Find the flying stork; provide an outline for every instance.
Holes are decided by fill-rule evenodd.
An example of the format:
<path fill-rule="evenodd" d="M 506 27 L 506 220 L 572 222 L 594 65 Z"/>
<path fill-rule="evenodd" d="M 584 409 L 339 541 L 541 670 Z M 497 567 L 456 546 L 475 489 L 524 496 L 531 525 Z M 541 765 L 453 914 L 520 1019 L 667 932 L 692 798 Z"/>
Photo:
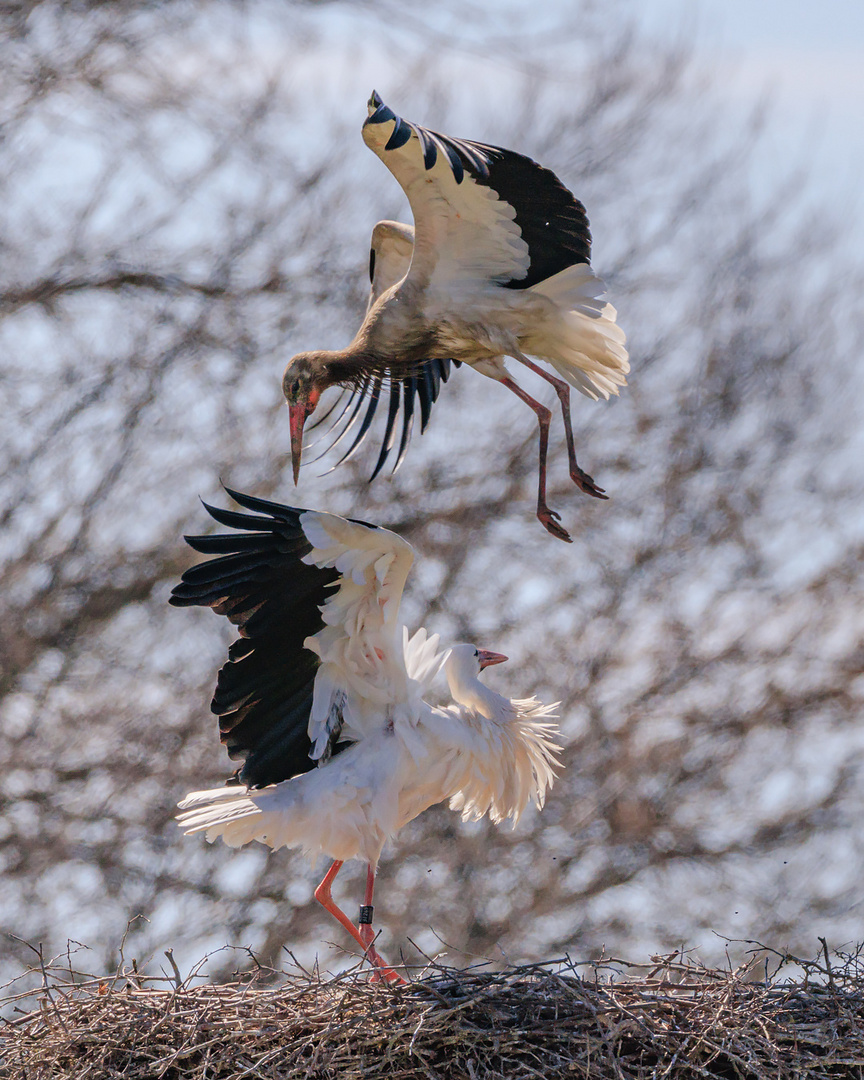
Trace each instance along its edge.
<path fill-rule="evenodd" d="M 304 424 L 328 386 L 349 387 L 357 401 L 339 440 L 356 421 L 364 400 L 369 403 L 356 439 L 342 460 L 347 460 L 366 436 L 385 384 L 389 384 L 389 407 L 383 445 L 373 476 L 380 470 L 394 444 L 400 404 L 404 418 L 396 468 L 402 461 L 412 429 L 416 399 L 420 406 L 422 431 L 452 363 L 465 363 L 507 387 L 535 412 L 539 425 L 538 518 L 552 535 L 569 542 L 570 537 L 546 502 L 546 463 L 551 412 L 519 386 L 504 360 L 510 356 L 553 385 L 561 406 L 571 479 L 583 492 L 602 499 L 607 496 L 577 464 L 570 418 L 570 386 L 593 399 L 617 394 L 629 369 L 624 332 L 616 325 L 616 309 L 603 300 L 605 286 L 590 268 L 591 235 L 584 207 L 552 172 L 523 155 L 495 146 L 445 136 L 399 118 L 373 91 L 362 133 L 364 140 L 390 170 L 408 197 L 415 227 L 383 220 L 373 230 L 370 261 L 371 291 L 366 315 L 352 342 L 343 350 L 302 352 L 292 358 L 283 377 L 283 391 L 289 405 L 294 478 L 297 482 L 303 447 Z M 530 360 L 528 353 L 549 363 L 556 375 Z"/>
<path fill-rule="evenodd" d="M 426 808 L 445 800 L 466 819 L 518 820 L 530 799 L 540 808 L 559 765 L 555 705 L 547 706 L 535 699 L 509 700 L 483 685 L 477 675 L 508 658 L 464 643 L 441 650 L 438 636 L 419 629 L 411 636 L 399 620 L 400 599 L 414 556 L 408 542 L 386 529 L 322 512 L 292 508 L 225 489 L 249 514 L 204 505 L 216 522 L 238 531 L 226 534 L 185 537 L 194 550 L 217 557 L 188 569 L 169 600 L 175 606 L 202 605 L 228 617 L 240 631 L 219 674 L 212 706 L 230 757 L 243 762 L 225 786 L 186 795 L 178 821 L 187 834 L 204 831 L 209 841 L 221 836 L 232 848 L 257 839 L 272 848 L 301 847 L 309 856 L 325 853 L 334 861 L 314 895 L 358 942 L 380 978 L 402 981 L 373 948 L 372 909 L 376 869 L 385 841 Z M 333 901 L 330 888 L 345 860 L 358 857 L 368 864 L 366 892 L 357 927 Z M 440 707 L 423 700 L 437 674 L 445 673 L 453 703 Z"/>

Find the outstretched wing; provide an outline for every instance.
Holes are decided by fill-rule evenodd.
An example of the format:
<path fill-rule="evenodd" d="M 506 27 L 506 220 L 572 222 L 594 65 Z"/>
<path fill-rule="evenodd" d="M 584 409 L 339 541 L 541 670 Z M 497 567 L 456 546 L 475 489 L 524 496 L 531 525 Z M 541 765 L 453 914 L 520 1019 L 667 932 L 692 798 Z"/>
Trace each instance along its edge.
<path fill-rule="evenodd" d="M 229 534 L 185 538 L 196 551 L 219 556 L 187 570 L 169 600 L 175 606 L 204 605 L 227 617 L 239 628 L 241 637 L 230 646 L 228 662 L 220 670 L 211 709 L 219 718 L 221 738 L 233 759 L 244 759 L 236 779 L 250 787 L 262 787 L 307 771 L 363 734 L 373 722 L 383 723 L 389 694 L 402 701 L 409 689 L 398 617 L 400 596 L 413 556 L 411 546 L 389 531 L 332 515 L 288 507 L 225 489 L 240 505 L 256 514 L 239 513 L 204 505 L 214 520 L 237 531 Z"/>
<path fill-rule="evenodd" d="M 509 288 L 526 289 L 577 263 L 590 263 L 591 236 L 584 207 L 552 172 L 527 157 L 499 147 L 447 137 L 400 118 L 373 92 L 363 130 L 364 140 L 392 172 L 409 199 L 415 223 L 415 252 L 408 277 L 431 285 L 481 279 Z"/>
<path fill-rule="evenodd" d="M 387 380 L 380 377 L 371 377 L 360 387 L 353 390 L 331 429 L 336 430 L 342 421 L 342 426 L 324 454 L 341 443 L 360 421 L 360 426 L 347 450 L 336 465 L 350 459 L 366 439 L 386 386 L 385 398 L 389 395 L 387 418 L 380 452 L 370 481 L 376 477 L 385 464 L 396 442 L 400 406 L 402 411 L 402 428 L 393 473 L 397 471 L 404 459 L 413 429 L 416 406 L 419 402 L 421 433 L 425 431 L 433 405 L 439 396 L 441 384 L 449 379 L 451 363 L 460 364 L 449 359 L 430 358 L 416 366 L 408 378 Z M 387 220 L 377 223 L 373 229 L 370 252 L 370 291 L 367 314 L 382 294 L 405 277 L 412 261 L 414 230 L 412 226 Z"/>
<path fill-rule="evenodd" d="M 220 736 L 232 759 L 244 759 L 236 777 L 247 786 L 258 787 L 283 780 L 314 767 L 308 729 L 318 658 L 303 646 L 307 637 L 320 631 L 324 625 L 320 610 L 339 575 L 335 569 L 321 569 L 303 561 L 313 548 L 299 524 L 303 511 L 228 491 L 240 505 L 263 516 L 235 512 L 204 505 L 218 523 L 238 531 L 227 534 L 186 537 L 187 543 L 200 553 L 219 556 L 187 570 L 168 601 L 175 606 L 203 605 L 226 617 L 239 628 L 241 637 L 231 644 L 227 663 L 220 669 L 211 708 L 219 718 Z"/>
<path fill-rule="evenodd" d="M 395 709 L 416 703 L 415 688 L 406 668 L 399 611 L 403 588 L 413 560 L 413 548 L 394 533 L 321 512 L 307 511 L 301 517 L 301 526 L 313 549 L 303 560 L 321 570 L 335 569 L 339 574 L 337 590 L 329 595 L 322 609 L 324 628 L 306 640 L 306 646 L 320 658 L 309 725 L 314 758 L 322 757 L 332 741 L 334 723 L 353 741 L 393 721 Z"/>

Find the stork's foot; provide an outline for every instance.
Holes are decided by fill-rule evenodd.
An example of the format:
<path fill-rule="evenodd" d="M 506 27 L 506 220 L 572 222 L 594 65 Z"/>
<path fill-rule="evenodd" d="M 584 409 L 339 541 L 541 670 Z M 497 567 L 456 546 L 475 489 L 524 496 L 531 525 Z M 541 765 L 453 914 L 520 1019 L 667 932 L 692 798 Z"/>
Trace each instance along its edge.
<path fill-rule="evenodd" d="M 394 970 L 385 963 L 376 952 L 374 958 L 367 952 L 367 958 L 374 964 L 374 969 L 370 975 L 370 982 L 386 982 L 392 985 L 396 984 L 407 985 L 407 981 Z"/>
<path fill-rule="evenodd" d="M 362 924 L 359 929 L 361 936 L 366 943 L 365 954 L 366 958 L 373 966 L 373 971 L 370 976 L 370 982 L 376 982 L 383 981 L 392 984 L 400 984 L 407 985 L 407 981 L 388 965 L 376 950 L 373 943 L 374 938 L 372 927 L 367 924 Z"/>
<path fill-rule="evenodd" d="M 608 500 L 609 496 L 605 494 L 605 490 L 598 486 L 590 476 L 574 463 L 570 473 L 570 476 L 576 486 L 584 493 L 603 500 Z"/>
<path fill-rule="evenodd" d="M 565 542 L 571 543 L 572 539 L 568 532 L 557 522 L 560 520 L 560 515 L 545 505 L 538 506 L 537 515 L 538 519 L 544 526 L 550 534 Z"/>

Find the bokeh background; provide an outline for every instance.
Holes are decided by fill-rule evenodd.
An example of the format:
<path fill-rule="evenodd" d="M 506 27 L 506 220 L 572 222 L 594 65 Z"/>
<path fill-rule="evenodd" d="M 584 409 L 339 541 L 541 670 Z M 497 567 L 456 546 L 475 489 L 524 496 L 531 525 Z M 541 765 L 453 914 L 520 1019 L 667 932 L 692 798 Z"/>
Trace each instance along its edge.
<path fill-rule="evenodd" d="M 218 481 L 267 497 L 357 515 L 396 528 L 420 553 L 403 608 L 407 623 L 508 653 L 512 661 L 486 676 L 499 691 L 560 701 L 567 767 L 541 816 L 530 812 L 516 830 L 463 824 L 444 807 L 428 811 L 386 851 L 376 902 L 385 954 L 460 964 L 616 954 L 635 959 L 685 946 L 710 963 L 746 954 L 745 938 L 806 954 L 862 939 L 864 658 L 861 232 L 854 179 L 864 160 L 860 99 L 864 28 L 855 4 L 823 3 L 811 27 L 777 3 L 711 4 L 579 0 L 568 4 L 299 2 L 43 3 L 5 7 L 0 42 L 0 651 L 0 965 L 9 976 L 72 939 L 91 950 L 79 962 L 104 971 L 125 955 L 157 969 L 170 947 L 182 971 L 223 945 L 249 946 L 261 963 L 347 964 L 346 941 L 311 898 L 324 867 L 256 846 L 237 852 L 180 834 L 172 820 L 177 799 L 229 774 L 208 701 L 232 631 L 208 611 L 169 609 L 168 592 L 194 557 L 180 536 L 209 526 L 198 497 L 225 503 Z M 456 372 L 398 475 L 368 484 L 375 447 L 328 475 L 332 454 L 291 482 L 280 372 L 296 350 L 345 345 L 363 313 L 370 228 L 381 217 L 411 218 L 401 191 L 358 134 L 373 86 L 400 114 L 442 131 L 516 148 L 553 168 L 589 208 L 595 259 L 632 345 L 632 383 L 614 403 L 573 402 L 580 462 L 613 496 L 608 504 L 580 497 L 567 479 L 560 426 L 553 431 L 551 500 L 575 538 L 571 547 L 548 537 L 533 517 L 537 426 L 529 409 L 469 370 Z M 342 873 L 336 895 L 352 911 L 365 873 L 356 864 Z M 215 977 L 255 961 L 245 952 L 216 953 L 206 969 Z"/>

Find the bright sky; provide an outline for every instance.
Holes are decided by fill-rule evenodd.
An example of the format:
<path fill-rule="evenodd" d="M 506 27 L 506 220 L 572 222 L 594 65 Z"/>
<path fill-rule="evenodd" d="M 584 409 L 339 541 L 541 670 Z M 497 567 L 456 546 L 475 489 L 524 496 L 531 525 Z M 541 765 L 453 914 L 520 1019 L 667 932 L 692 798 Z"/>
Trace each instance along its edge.
<path fill-rule="evenodd" d="M 820 0 L 819 4 L 796 0 L 643 0 L 633 8 L 640 11 L 646 25 L 662 35 L 675 35 L 683 27 L 693 28 L 701 57 L 718 74 L 729 99 L 746 105 L 765 91 L 770 92 L 776 111 L 765 157 L 773 150 L 779 155 L 809 161 L 815 181 L 828 197 L 856 198 L 864 171 L 864 0 Z"/>
<path fill-rule="evenodd" d="M 767 100 L 773 111 L 757 157 L 756 184 L 763 183 L 767 192 L 776 190 L 778 180 L 804 164 L 813 180 L 815 197 L 830 207 L 846 211 L 853 243 L 864 241 L 864 200 L 859 193 L 864 172 L 864 0 L 624 0 L 622 7 L 612 6 L 619 15 L 634 14 L 652 34 L 666 41 L 694 42 L 704 71 L 716 76 L 717 85 L 730 104 L 748 113 L 755 103 Z M 533 35 L 540 36 L 563 15 L 573 13 L 572 0 L 539 5 L 531 23 Z M 513 0 L 475 0 L 474 9 L 502 11 L 525 8 Z M 437 25 L 433 4 L 414 28 Z M 464 41 L 466 55 L 482 56 L 482 46 Z M 407 7 L 392 24 L 408 26 Z M 603 15 L 603 0 L 597 0 L 588 10 Z M 445 20 L 451 33 L 458 32 L 451 19 Z"/>

